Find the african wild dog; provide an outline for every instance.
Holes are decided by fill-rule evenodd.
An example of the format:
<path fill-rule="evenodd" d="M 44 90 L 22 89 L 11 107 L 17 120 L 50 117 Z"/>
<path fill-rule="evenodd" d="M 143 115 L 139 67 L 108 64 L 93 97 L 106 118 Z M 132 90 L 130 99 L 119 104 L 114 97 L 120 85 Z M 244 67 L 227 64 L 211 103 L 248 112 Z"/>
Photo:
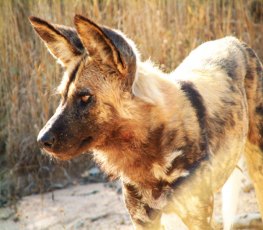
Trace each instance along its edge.
<path fill-rule="evenodd" d="M 43 149 L 57 158 L 65 160 L 92 150 L 96 160 L 107 174 L 122 178 L 125 201 L 134 225 L 138 229 L 161 229 L 160 218 L 163 213 L 176 213 L 190 229 L 212 229 L 213 194 L 221 188 L 234 169 L 244 151 L 250 174 L 255 186 L 261 213 L 263 213 L 263 90 L 262 65 L 253 50 L 235 38 L 229 37 L 205 43 L 193 51 L 176 70 L 167 75 L 147 61 L 143 63 L 133 42 L 120 32 L 97 24 L 82 16 L 76 15 L 74 20 L 76 29 L 52 24 L 35 17 L 30 17 L 31 23 L 50 51 L 67 70 L 58 89 L 61 95 L 61 102 L 55 113 L 39 133 L 38 142 Z"/>

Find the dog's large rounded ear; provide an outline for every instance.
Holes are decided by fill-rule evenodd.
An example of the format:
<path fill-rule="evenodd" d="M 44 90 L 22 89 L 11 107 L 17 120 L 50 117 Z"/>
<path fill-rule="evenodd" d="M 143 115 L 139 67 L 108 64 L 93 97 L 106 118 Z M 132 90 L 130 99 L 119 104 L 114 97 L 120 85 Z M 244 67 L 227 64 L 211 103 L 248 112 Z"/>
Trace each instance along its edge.
<path fill-rule="evenodd" d="M 84 17 L 80 15 L 76 15 L 74 19 L 78 34 L 85 48 L 91 57 L 97 55 L 104 63 L 109 65 L 117 69 L 121 74 L 126 75 L 128 70 L 128 64 L 126 58 L 114 43 L 110 37 L 106 34 L 107 30 L 99 26 L 89 19 Z M 119 42 L 125 43 L 124 39 L 119 36 Z"/>
<path fill-rule="evenodd" d="M 73 60 L 81 55 L 84 49 L 82 44 L 75 29 L 68 27 L 59 25 L 55 25 L 36 17 L 32 16 L 29 19 L 33 27 L 40 37 L 44 42 L 50 52 L 62 65 L 66 67 L 70 65 Z"/>

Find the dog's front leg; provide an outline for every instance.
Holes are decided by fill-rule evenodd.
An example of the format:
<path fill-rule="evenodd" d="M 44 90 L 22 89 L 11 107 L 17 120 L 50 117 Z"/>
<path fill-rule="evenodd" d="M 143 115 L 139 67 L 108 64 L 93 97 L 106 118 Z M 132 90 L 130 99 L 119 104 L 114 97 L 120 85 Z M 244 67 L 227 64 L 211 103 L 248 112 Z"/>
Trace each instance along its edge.
<path fill-rule="evenodd" d="M 177 197 L 175 197 L 173 205 L 174 205 L 174 211 L 182 220 L 188 228 L 190 230 L 208 230 L 217 229 L 215 224 L 212 218 L 213 210 L 213 197 L 212 193 L 209 192 L 209 188 L 207 188 L 205 192 L 205 189 L 201 194 L 197 194 L 195 193 L 191 194 L 191 191 L 188 195 L 186 192 L 182 194 Z"/>
<path fill-rule="evenodd" d="M 128 184 L 124 184 L 123 187 L 124 195 L 126 206 L 130 214 L 135 229 L 140 230 L 147 230 L 145 229 L 154 230 L 158 230 L 162 229 L 161 224 L 161 210 L 158 210 L 150 207 L 144 200 L 142 196 L 136 188 L 132 185 Z"/>

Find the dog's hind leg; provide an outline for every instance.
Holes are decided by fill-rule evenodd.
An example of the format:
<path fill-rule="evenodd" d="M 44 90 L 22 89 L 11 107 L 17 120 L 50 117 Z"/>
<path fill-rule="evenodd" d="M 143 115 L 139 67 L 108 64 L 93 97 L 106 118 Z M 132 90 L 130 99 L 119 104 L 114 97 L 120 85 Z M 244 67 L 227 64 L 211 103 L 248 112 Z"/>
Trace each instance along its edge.
<path fill-rule="evenodd" d="M 239 198 L 239 193 L 241 188 L 241 184 L 243 175 L 240 168 L 239 167 L 243 167 L 240 165 L 243 165 L 244 159 L 242 158 L 239 162 L 238 167 L 235 168 L 233 172 L 225 184 L 222 189 L 222 213 L 224 226 L 224 230 L 230 230 L 234 220 L 238 204 Z"/>
<path fill-rule="evenodd" d="M 174 196 L 170 205 L 165 211 L 166 214 L 176 213 L 190 230 L 208 230 L 215 229 L 214 223 L 212 218 L 214 201 L 213 194 L 210 186 L 205 183 L 201 183 L 206 180 L 201 180 L 200 176 L 197 181 L 193 181 L 186 186 L 184 186 L 178 190 Z"/>
<path fill-rule="evenodd" d="M 211 195 L 206 194 L 208 195 L 204 199 L 204 196 L 197 196 L 189 197 L 190 200 L 192 200 L 191 205 L 186 212 L 187 214 L 186 216 L 182 216 L 183 221 L 190 230 L 210 230 L 215 229 L 215 228 L 212 217 L 213 211 L 213 205 L 214 201 L 212 193 Z"/>
<path fill-rule="evenodd" d="M 259 146 L 254 145 L 248 142 L 247 141 L 245 155 L 249 173 L 250 177 L 252 180 L 256 193 L 257 199 L 261 214 L 261 217 L 263 217 L 263 151 L 260 150 Z"/>

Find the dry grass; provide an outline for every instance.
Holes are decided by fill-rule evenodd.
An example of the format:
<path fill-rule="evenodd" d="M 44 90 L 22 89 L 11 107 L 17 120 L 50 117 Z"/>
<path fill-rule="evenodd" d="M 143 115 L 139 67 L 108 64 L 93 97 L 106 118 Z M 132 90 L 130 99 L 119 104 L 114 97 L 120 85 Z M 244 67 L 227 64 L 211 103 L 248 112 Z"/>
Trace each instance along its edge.
<path fill-rule="evenodd" d="M 231 1 L 225 0 L 212 1 L 200 0 L 143 0 L 123 1 L 103 0 L 58 0 L 54 1 L 48 0 L 12 0 L 8 1 L 0 0 L 0 110 L 0 195 L 15 197 L 12 195 L 41 191 L 46 189 L 56 182 L 67 179 L 67 175 L 77 174 L 90 163 L 88 158 L 82 158 L 66 164 L 55 166 L 54 162 L 41 154 L 36 144 L 36 137 L 39 130 L 52 114 L 56 106 L 58 98 L 52 94 L 60 79 L 62 70 L 54 61 L 33 31 L 26 17 L 33 15 L 38 16 L 56 23 L 73 25 L 72 20 L 75 13 L 79 13 L 87 16 L 100 23 L 122 30 L 138 44 L 138 48 L 142 53 L 144 58 L 150 57 L 164 69 L 168 71 L 176 67 L 189 51 L 206 40 L 214 39 L 229 35 L 235 35 L 250 44 L 257 52 L 262 60 L 263 54 L 263 19 L 262 11 L 263 7 L 262 0 L 252 1 L 259 2 L 259 6 L 246 0 L 235 0 Z"/>

